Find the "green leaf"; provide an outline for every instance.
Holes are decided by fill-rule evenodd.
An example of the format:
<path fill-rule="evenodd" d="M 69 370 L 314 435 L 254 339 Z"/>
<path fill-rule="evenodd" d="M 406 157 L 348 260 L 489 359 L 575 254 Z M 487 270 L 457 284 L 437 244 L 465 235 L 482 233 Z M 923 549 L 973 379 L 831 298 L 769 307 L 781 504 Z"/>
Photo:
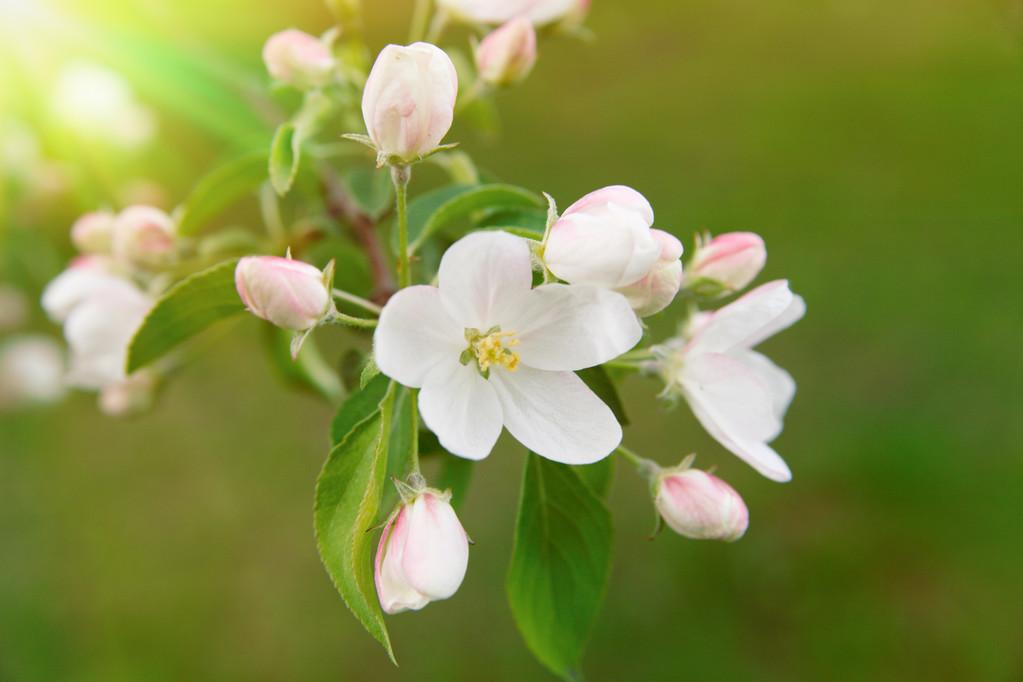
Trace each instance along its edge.
<path fill-rule="evenodd" d="M 613 480 L 615 468 L 616 457 L 612 454 L 597 462 L 591 464 L 574 466 L 573 468 L 585 484 L 599 497 L 603 500 L 607 499 Z"/>
<path fill-rule="evenodd" d="M 451 505 L 459 512 L 466 499 L 474 467 L 474 461 L 443 452 L 440 468 L 434 482 L 434 487 L 441 490 L 451 489 L 452 493 Z"/>
<path fill-rule="evenodd" d="M 295 125 L 291 122 L 286 122 L 277 127 L 271 146 L 269 158 L 269 175 L 275 191 L 282 196 L 288 192 L 293 184 L 298 171 L 301 155 L 301 138 Z"/>
<path fill-rule="evenodd" d="M 393 185 L 388 168 L 378 169 L 360 167 L 348 171 L 344 176 L 343 181 L 349 193 L 361 212 L 375 220 L 377 220 L 390 209 L 394 199 Z"/>
<path fill-rule="evenodd" d="M 356 424 L 330 453 L 317 482 L 314 517 L 318 552 L 331 580 L 348 607 L 369 633 L 383 645 L 392 661 L 396 661 L 375 591 L 372 563 L 376 534 L 370 532 L 375 526 L 386 473 L 396 385 L 391 383 L 377 410 Z"/>
<path fill-rule="evenodd" d="M 218 321 L 244 311 L 244 306 L 236 291 L 233 275 L 238 260 L 229 260 L 193 275 L 177 283 L 162 296 L 147 316 L 131 341 L 128 351 L 126 371 L 130 373 L 159 359 L 183 342 L 199 333 Z"/>
<path fill-rule="evenodd" d="M 514 619 L 529 648 L 538 659 L 555 673 L 567 679 L 578 679 L 582 654 L 602 602 L 610 570 L 612 531 L 610 515 L 603 503 L 570 466 L 552 462 L 530 453 L 527 460 L 515 534 L 513 553 L 506 584 L 507 592 Z"/>
<path fill-rule="evenodd" d="M 576 372 L 578 375 L 597 396 L 610 408 L 621 425 L 626 427 L 630 423 L 615 386 L 607 372 L 602 366 L 596 366 Z"/>
<path fill-rule="evenodd" d="M 541 205 L 541 199 L 534 193 L 528 190 L 510 185 L 499 184 L 476 186 L 444 202 L 432 213 L 422 226 L 420 232 L 412 232 L 410 224 L 410 247 L 412 251 L 425 240 L 443 231 L 456 226 L 462 227 L 457 233 L 447 232 L 450 237 L 458 236 L 469 231 L 473 224 L 470 218 L 473 213 L 484 209 L 491 210 L 502 208 L 537 206 Z"/>
<path fill-rule="evenodd" d="M 262 151 L 249 153 L 234 159 L 218 167 L 198 182 L 181 208 L 178 218 L 178 233 L 185 236 L 194 235 L 210 220 L 228 206 L 255 189 L 266 179 L 267 154 Z"/>
<path fill-rule="evenodd" d="M 345 391 L 338 374 L 323 357 L 313 337 L 309 337 L 305 342 L 296 360 L 292 360 L 290 349 L 293 333 L 266 323 L 264 337 L 272 363 L 284 381 L 296 387 L 307 390 L 326 399 L 329 403 L 338 404 L 343 400 Z"/>
<path fill-rule="evenodd" d="M 384 375 L 379 375 L 363 388 L 352 393 L 342 405 L 333 420 L 331 431 L 331 443 L 336 446 L 351 431 L 361 422 L 374 413 L 387 392 L 390 381 Z"/>

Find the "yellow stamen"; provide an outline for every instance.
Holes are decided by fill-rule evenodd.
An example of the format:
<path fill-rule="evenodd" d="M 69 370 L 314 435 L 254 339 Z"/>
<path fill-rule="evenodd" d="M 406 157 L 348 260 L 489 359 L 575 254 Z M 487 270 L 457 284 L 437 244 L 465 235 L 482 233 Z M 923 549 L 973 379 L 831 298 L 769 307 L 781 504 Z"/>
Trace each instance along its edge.
<path fill-rule="evenodd" d="M 519 366 L 519 355 L 509 349 L 519 344 L 519 340 L 514 338 L 515 332 L 502 332 L 499 328 L 495 327 L 482 334 L 474 329 L 466 330 L 466 337 L 469 342 L 468 353 L 474 356 L 480 372 L 487 373 L 491 366 L 497 365 L 514 372 Z"/>

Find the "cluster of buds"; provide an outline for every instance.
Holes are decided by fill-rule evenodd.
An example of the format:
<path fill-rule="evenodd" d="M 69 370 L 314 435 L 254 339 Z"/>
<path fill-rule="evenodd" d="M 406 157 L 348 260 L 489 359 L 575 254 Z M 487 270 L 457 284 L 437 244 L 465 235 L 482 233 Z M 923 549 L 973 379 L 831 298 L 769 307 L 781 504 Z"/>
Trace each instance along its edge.
<path fill-rule="evenodd" d="M 173 264 L 177 257 L 176 223 L 168 214 L 157 208 L 143 205 L 129 206 L 118 214 L 105 210 L 88 213 L 79 218 L 71 228 L 71 238 L 73 245 L 84 254 L 101 257 L 112 257 L 121 268 L 158 269 Z"/>

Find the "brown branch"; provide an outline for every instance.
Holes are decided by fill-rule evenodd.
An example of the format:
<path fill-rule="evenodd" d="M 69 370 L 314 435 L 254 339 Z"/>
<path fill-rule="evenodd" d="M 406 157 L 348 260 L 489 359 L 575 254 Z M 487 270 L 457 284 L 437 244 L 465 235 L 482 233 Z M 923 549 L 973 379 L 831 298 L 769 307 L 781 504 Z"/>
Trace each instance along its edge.
<path fill-rule="evenodd" d="M 374 285 L 373 292 L 370 297 L 375 303 L 384 304 L 396 290 L 396 286 L 385 249 L 379 238 L 376 222 L 360 210 L 341 181 L 330 168 L 325 167 L 320 170 L 327 210 L 330 216 L 336 220 L 345 222 L 351 227 L 355 236 L 363 246 L 368 258 Z"/>

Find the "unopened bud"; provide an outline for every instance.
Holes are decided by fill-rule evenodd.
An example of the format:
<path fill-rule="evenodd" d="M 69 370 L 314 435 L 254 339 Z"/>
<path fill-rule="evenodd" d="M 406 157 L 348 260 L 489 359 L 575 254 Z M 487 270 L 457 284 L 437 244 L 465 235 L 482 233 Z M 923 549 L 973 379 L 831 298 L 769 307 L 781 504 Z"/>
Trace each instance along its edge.
<path fill-rule="evenodd" d="M 296 29 L 288 29 L 272 35 L 265 44 L 263 50 L 263 57 L 267 70 L 274 79 L 301 89 L 325 86 L 329 82 L 335 67 L 335 60 L 328 45 L 316 37 Z"/>
<path fill-rule="evenodd" d="M 126 208 L 118 215 L 113 228 L 112 248 L 115 258 L 122 263 L 144 267 L 163 267 L 173 263 L 176 257 L 176 227 L 171 217 L 161 210 L 150 206 L 138 205 Z"/>
<path fill-rule="evenodd" d="M 763 240 L 758 234 L 747 232 L 733 232 L 719 235 L 707 242 L 699 244 L 686 274 L 687 286 L 691 286 L 699 293 L 701 289 L 717 290 L 719 294 L 733 293 L 746 287 L 761 271 L 766 261 L 766 248 Z"/>
<path fill-rule="evenodd" d="M 238 294 L 250 312 L 282 328 L 297 331 L 304 331 L 317 325 L 330 310 L 332 296 L 326 274 L 309 264 L 287 258 L 268 256 L 253 256 L 240 259 L 235 272 L 235 281 Z"/>
<path fill-rule="evenodd" d="M 536 59 L 536 33 L 531 22 L 526 18 L 521 16 L 509 21 L 486 36 L 477 47 L 475 55 L 479 77 L 485 82 L 495 86 L 507 86 L 515 84 L 525 78 L 532 69 Z"/>
<path fill-rule="evenodd" d="M 111 251 L 116 216 L 111 211 L 96 211 L 82 215 L 73 225 L 71 229 L 71 240 L 75 247 L 83 253 L 94 254 L 105 254 Z"/>
<path fill-rule="evenodd" d="M 712 474 L 696 469 L 687 468 L 683 470 L 669 470 L 662 473 L 656 485 L 655 504 L 659 513 L 670 528 L 683 536 L 695 539 L 710 539 L 734 541 L 742 537 L 748 526 L 748 510 L 741 497 L 732 487 Z"/>
<path fill-rule="evenodd" d="M 681 260 L 683 245 L 676 237 L 662 230 L 652 229 L 651 234 L 662 250 L 658 259 L 644 277 L 635 283 L 616 289 L 629 300 L 630 304 L 639 316 L 646 317 L 661 311 L 673 301 L 681 286 L 683 272 Z"/>
<path fill-rule="evenodd" d="M 392 614 L 407 610 L 419 610 L 430 602 L 449 598 L 458 590 L 465 576 L 468 560 L 468 537 L 448 500 L 448 495 L 426 489 L 409 502 L 402 505 L 388 521 L 381 536 L 375 560 L 375 582 L 382 609 L 387 613 Z"/>

